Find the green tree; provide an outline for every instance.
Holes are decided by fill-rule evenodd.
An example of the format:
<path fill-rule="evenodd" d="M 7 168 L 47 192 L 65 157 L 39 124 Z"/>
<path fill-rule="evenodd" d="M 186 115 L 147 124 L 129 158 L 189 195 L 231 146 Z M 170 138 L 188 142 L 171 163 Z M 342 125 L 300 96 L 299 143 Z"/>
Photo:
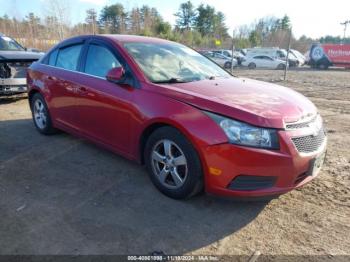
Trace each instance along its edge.
<path fill-rule="evenodd" d="M 127 14 L 122 4 L 113 4 L 115 5 L 106 6 L 101 10 L 100 21 L 101 24 L 103 28 L 106 33 L 125 33 L 126 29 L 126 22 Z"/>
<path fill-rule="evenodd" d="M 285 30 L 289 30 L 291 27 L 291 22 L 289 16 L 285 15 L 280 21 L 280 29 Z"/>
<path fill-rule="evenodd" d="M 205 36 L 208 37 L 223 40 L 227 38 L 228 37 L 227 28 L 224 21 L 225 21 L 225 17 L 223 13 L 221 12 L 216 12 L 214 7 L 207 5 L 205 6 L 202 4 L 197 8 L 198 14 L 195 21 L 195 27 L 198 32 L 200 32 L 203 37 Z"/>
<path fill-rule="evenodd" d="M 228 36 L 227 30 L 228 30 L 224 22 L 225 21 L 225 17 L 223 13 L 222 12 L 218 12 L 214 15 L 213 20 L 213 32 L 215 37 L 219 39 L 226 39 Z"/>
<path fill-rule="evenodd" d="M 178 17 L 176 21 L 176 25 L 179 29 L 184 30 L 190 30 L 193 26 L 195 22 L 196 17 L 196 13 L 195 9 L 193 5 L 190 1 L 187 1 L 187 2 L 180 4 L 179 11 L 174 15 Z"/>
<path fill-rule="evenodd" d="M 249 36 L 249 40 L 252 46 L 260 46 L 261 44 L 261 36 L 258 31 L 254 30 L 253 32 L 252 30 Z"/>
<path fill-rule="evenodd" d="M 158 35 L 163 38 L 169 39 L 171 36 L 171 26 L 169 22 L 160 21 L 157 25 L 156 30 L 157 35 Z"/>
<path fill-rule="evenodd" d="M 141 26 L 141 34 L 143 35 L 150 36 L 157 35 L 157 32 L 159 23 L 163 22 L 163 20 L 156 8 L 150 8 L 149 6 L 145 5 L 143 6 L 142 6 L 140 10 Z"/>
<path fill-rule="evenodd" d="M 200 4 L 197 9 L 198 14 L 195 21 L 195 26 L 196 30 L 200 32 L 202 36 L 207 35 L 212 35 L 213 33 L 213 29 L 215 13 L 215 8 L 208 5 L 204 6 L 204 4 Z"/>

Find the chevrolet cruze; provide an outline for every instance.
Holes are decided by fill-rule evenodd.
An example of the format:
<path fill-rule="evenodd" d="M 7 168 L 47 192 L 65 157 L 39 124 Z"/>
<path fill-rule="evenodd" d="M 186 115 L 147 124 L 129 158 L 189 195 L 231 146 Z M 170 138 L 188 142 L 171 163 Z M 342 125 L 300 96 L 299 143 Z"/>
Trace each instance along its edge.
<path fill-rule="evenodd" d="M 29 100 L 35 126 L 40 133 L 47 135 L 61 130 L 92 141 L 127 158 L 146 165 L 152 182 L 165 195 L 177 199 L 188 198 L 203 190 L 212 194 L 236 197 L 258 197 L 281 194 L 301 186 L 314 178 L 318 174 L 324 160 L 327 140 L 321 117 L 313 103 L 302 95 L 288 88 L 263 82 L 233 76 L 205 57 L 184 45 L 160 39 L 126 35 L 97 35 L 70 38 L 53 47 L 44 57 L 30 66 L 27 76 Z"/>

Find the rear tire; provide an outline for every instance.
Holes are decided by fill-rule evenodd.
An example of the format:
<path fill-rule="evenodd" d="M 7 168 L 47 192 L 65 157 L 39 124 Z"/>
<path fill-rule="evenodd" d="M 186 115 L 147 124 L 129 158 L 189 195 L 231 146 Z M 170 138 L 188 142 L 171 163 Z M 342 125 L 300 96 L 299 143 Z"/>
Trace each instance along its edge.
<path fill-rule="evenodd" d="M 224 65 L 225 70 L 226 69 L 231 68 L 231 62 L 226 62 Z"/>
<path fill-rule="evenodd" d="M 49 135 L 57 133 L 58 130 L 53 127 L 50 114 L 46 103 L 44 98 L 43 97 L 40 93 L 35 93 L 32 98 L 30 102 L 32 114 L 33 121 L 36 128 L 40 133 L 45 135 Z"/>
<path fill-rule="evenodd" d="M 203 190 L 203 178 L 201 164 L 198 154 L 190 141 L 176 129 L 172 127 L 161 127 L 153 132 L 148 139 L 145 146 L 144 155 L 145 163 L 151 180 L 158 190 L 167 196 L 176 199 L 185 199 L 195 195 Z"/>
<path fill-rule="evenodd" d="M 277 67 L 278 70 L 284 70 L 286 66 L 284 65 L 286 64 L 279 64 Z"/>
<path fill-rule="evenodd" d="M 255 69 L 256 68 L 256 64 L 254 63 L 250 63 L 248 66 L 249 69 Z"/>

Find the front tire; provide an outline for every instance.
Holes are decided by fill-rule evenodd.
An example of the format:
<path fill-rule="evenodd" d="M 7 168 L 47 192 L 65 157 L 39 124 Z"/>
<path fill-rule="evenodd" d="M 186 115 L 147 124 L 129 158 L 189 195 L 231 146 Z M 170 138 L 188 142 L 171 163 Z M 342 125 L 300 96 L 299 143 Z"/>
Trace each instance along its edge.
<path fill-rule="evenodd" d="M 186 199 L 200 192 L 203 188 L 203 178 L 201 164 L 199 157 L 195 149 L 185 136 L 180 133 L 177 129 L 170 127 L 162 127 L 153 132 L 147 140 L 144 152 L 145 163 L 151 180 L 158 190 L 167 196 L 176 199 Z"/>
<path fill-rule="evenodd" d="M 57 131 L 53 126 L 47 105 L 43 97 L 40 93 L 35 93 L 31 99 L 31 104 L 30 102 L 31 108 L 33 121 L 36 128 L 40 133 L 46 135 L 50 135 L 56 133 Z"/>
<path fill-rule="evenodd" d="M 251 69 L 255 69 L 256 68 L 256 64 L 254 63 L 249 63 L 248 68 Z"/>
<path fill-rule="evenodd" d="M 322 62 L 319 66 L 318 65 L 319 69 L 323 70 L 327 70 L 329 66 L 327 64 L 323 63 Z"/>

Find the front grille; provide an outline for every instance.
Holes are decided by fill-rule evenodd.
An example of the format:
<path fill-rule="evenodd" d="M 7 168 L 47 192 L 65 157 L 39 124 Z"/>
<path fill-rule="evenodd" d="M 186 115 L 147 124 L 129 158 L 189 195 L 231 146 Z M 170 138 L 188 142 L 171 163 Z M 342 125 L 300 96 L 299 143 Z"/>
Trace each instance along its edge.
<path fill-rule="evenodd" d="M 232 180 L 228 186 L 229 189 L 233 190 L 246 191 L 259 190 L 268 188 L 273 187 L 277 179 L 275 176 L 259 176 L 243 175 L 239 175 Z"/>
<path fill-rule="evenodd" d="M 294 123 L 286 124 L 286 129 L 289 130 L 293 130 L 297 129 L 306 128 L 308 127 L 316 121 L 318 116 L 317 115 L 315 116 L 309 120 L 304 122 L 300 122 Z"/>
<path fill-rule="evenodd" d="M 299 152 L 304 153 L 311 153 L 317 151 L 323 143 L 324 142 L 326 137 L 325 132 L 323 128 L 321 128 L 318 133 L 317 135 L 311 135 L 299 137 L 296 137 L 292 138 L 292 140 L 295 146 Z"/>

